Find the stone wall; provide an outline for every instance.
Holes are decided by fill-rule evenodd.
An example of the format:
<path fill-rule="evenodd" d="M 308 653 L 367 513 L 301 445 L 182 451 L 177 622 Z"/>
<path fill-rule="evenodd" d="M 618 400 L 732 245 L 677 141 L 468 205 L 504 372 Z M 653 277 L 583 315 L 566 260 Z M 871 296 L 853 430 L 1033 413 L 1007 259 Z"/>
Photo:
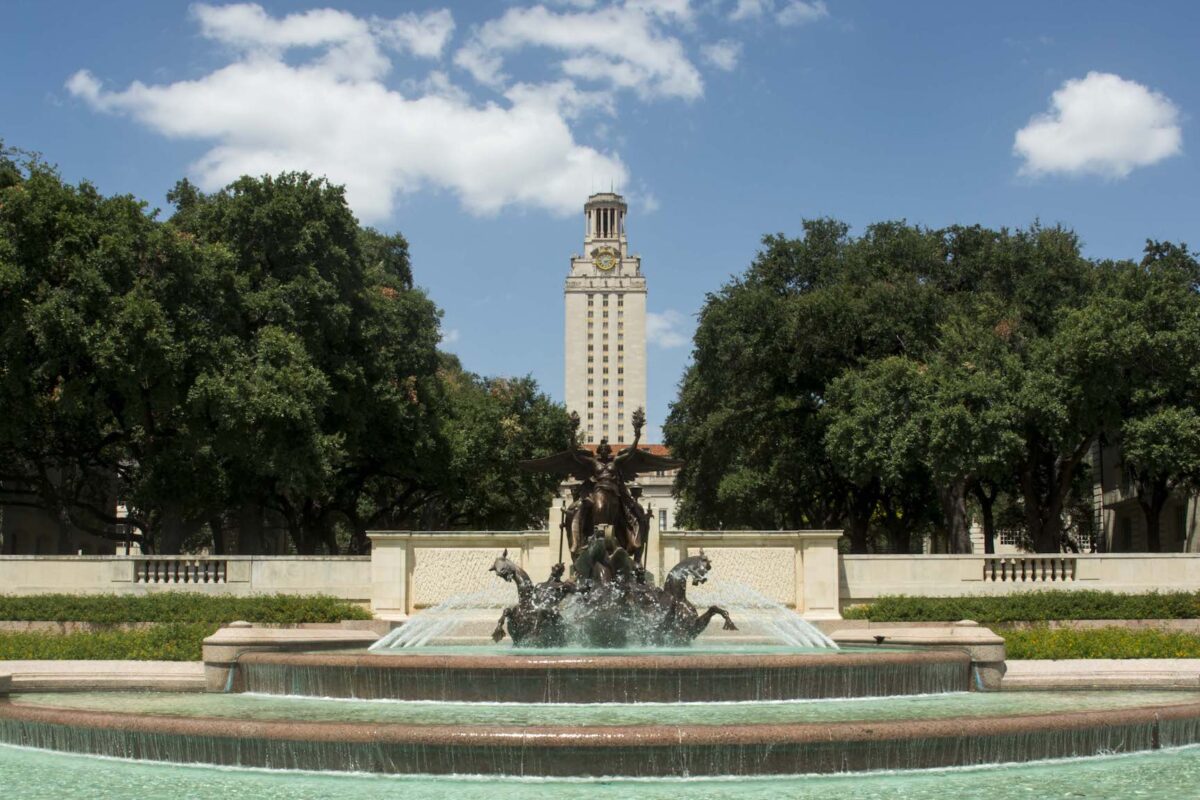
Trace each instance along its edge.
<path fill-rule="evenodd" d="M 1200 589 L 1200 554 L 1123 553 L 1119 554 L 1012 554 L 995 556 L 979 555 L 844 555 L 840 557 L 839 593 L 842 606 L 869 601 L 883 595 L 937 596 L 1004 595 L 1037 590 L 1074 590 L 1089 589 L 1128 593 L 1159 591 L 1194 591 Z"/>
<path fill-rule="evenodd" d="M 0 594 L 19 595 L 57 593 L 86 594 L 147 594 L 164 591 L 192 591 L 223 595 L 284 594 L 324 594 L 361 603 L 371 602 L 370 557 L 230 556 L 225 557 L 67 556 L 0 556 Z"/>
<path fill-rule="evenodd" d="M 811 620 L 836 619 L 845 606 L 895 594 L 931 596 L 1004 595 L 1030 591 L 1094 589 L 1130 593 L 1200 589 L 1200 554 L 1019 555 L 838 555 L 838 531 L 660 531 L 652 524 L 646 567 L 659 579 L 676 563 L 703 550 L 714 566 L 707 583 L 689 589 L 689 597 L 699 604 L 735 597 L 758 598 L 795 609 Z M 270 594 L 324 594 L 367 604 L 382 618 L 400 619 L 453 597 L 485 594 L 484 603 L 508 604 L 516 594 L 487 570 L 504 549 L 537 581 L 544 580 L 559 557 L 557 530 L 553 539 L 546 530 L 506 532 L 393 532 L 371 534 L 375 548 L 372 557 L 284 557 L 0 556 L 0 594 L 99 593 L 144 594 L 179 590 L 231 595 Z"/>

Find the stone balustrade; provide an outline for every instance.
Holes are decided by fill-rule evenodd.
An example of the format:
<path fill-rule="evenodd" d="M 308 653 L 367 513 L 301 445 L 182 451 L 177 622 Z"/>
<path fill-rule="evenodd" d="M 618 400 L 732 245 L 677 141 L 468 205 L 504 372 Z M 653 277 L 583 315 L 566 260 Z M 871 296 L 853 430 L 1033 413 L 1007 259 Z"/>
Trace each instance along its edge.
<path fill-rule="evenodd" d="M 1200 554 L 1121 553 L 1117 554 L 913 555 L 843 555 L 840 560 L 840 598 L 842 606 L 870 601 L 884 595 L 935 596 L 1001 595 L 1040 590 L 1076 590 L 1087 589 L 1129 593 L 1160 591 L 1194 591 L 1200 588 Z"/>
<path fill-rule="evenodd" d="M 841 608 L 885 595 L 936 596 L 999 595 L 1049 589 L 1061 590 L 1094 589 L 1129 593 L 1200 589 L 1200 554 L 839 555 L 839 531 L 658 531 L 652 524 L 646 566 L 658 579 L 677 562 L 703 549 L 714 565 L 707 584 L 688 589 L 696 603 L 717 602 L 734 590 L 797 610 L 810 620 L 838 619 Z M 490 532 L 371 532 L 375 552 L 369 557 L 284 556 L 0 556 L 0 594 L 145 594 L 163 591 L 189 591 L 229 595 L 275 594 L 324 594 L 368 605 L 382 618 L 400 619 L 453 597 L 480 595 L 482 605 L 511 602 L 512 591 L 487 570 L 504 550 L 537 581 L 543 580 L 560 557 L 558 535 L 542 531 Z"/>

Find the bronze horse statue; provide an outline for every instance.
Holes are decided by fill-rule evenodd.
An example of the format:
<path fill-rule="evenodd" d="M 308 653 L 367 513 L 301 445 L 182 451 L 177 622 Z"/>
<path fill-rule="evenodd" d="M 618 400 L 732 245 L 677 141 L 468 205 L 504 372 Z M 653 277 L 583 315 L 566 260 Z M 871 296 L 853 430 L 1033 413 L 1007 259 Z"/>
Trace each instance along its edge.
<path fill-rule="evenodd" d="M 518 593 L 518 604 L 504 608 L 492 635 L 493 641 L 498 642 L 504 638 L 506 623 L 508 632 L 515 642 L 530 641 L 538 646 L 556 647 L 565 644 L 562 628 L 562 619 L 557 607 L 563 598 L 574 591 L 574 586 L 560 581 L 564 565 L 556 565 L 549 580 L 536 586 L 522 568 L 508 558 L 508 552 L 506 548 L 489 569 L 507 582 L 516 583 Z"/>
<path fill-rule="evenodd" d="M 690 641 L 704 631 L 714 616 L 723 617 L 723 630 L 738 630 L 727 610 L 719 606 L 712 605 L 702 614 L 697 614 L 695 607 L 685 598 L 688 579 L 692 579 L 692 585 L 699 585 L 707 582 L 707 575 L 713 566 L 701 548 L 699 555 L 686 558 L 669 571 L 664 582 L 663 593 L 674 601 L 664 621 L 662 635 L 666 640 Z"/>
<path fill-rule="evenodd" d="M 507 549 L 489 570 L 518 586 L 518 604 L 504 609 L 492 637 L 495 642 L 502 640 L 506 632 L 517 646 L 558 647 L 571 643 L 605 647 L 618 647 L 630 645 L 677 645 L 689 643 L 704 631 L 714 616 L 722 616 L 725 630 L 738 630 L 728 612 L 719 606 L 711 606 L 701 615 L 688 600 L 685 592 L 690 578 L 695 586 L 705 582 L 712 563 L 703 553 L 683 560 L 670 571 L 662 588 L 647 582 L 645 570 L 636 570 L 632 578 L 620 581 L 590 583 L 582 588 L 560 580 L 564 565 L 555 565 L 550 580 L 536 585 L 520 567 L 508 558 Z M 583 613 L 563 615 L 559 609 L 563 603 L 572 604 Z"/>

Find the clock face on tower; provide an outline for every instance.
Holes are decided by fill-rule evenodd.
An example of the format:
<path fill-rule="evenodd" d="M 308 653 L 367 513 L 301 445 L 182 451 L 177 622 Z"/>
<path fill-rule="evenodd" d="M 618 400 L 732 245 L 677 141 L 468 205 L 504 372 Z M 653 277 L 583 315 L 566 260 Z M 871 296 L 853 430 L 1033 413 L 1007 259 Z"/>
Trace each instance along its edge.
<path fill-rule="evenodd" d="M 597 268 L 603 271 L 611 271 L 617 264 L 619 259 L 617 251 L 611 247 L 600 247 L 592 252 L 593 262 Z"/>

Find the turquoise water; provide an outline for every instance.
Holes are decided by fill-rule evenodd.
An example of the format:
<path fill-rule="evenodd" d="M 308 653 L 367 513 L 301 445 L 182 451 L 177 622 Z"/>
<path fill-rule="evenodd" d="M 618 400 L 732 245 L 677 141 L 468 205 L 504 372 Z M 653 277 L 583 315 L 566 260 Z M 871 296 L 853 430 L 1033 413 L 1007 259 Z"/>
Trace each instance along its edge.
<path fill-rule="evenodd" d="M 608 725 L 705 725 L 904 720 L 1051 713 L 1175 704 L 1200 701 L 1200 692 L 1147 691 L 1143 692 L 1082 691 L 1078 692 L 1032 692 L 964 693 L 842 700 L 727 703 L 560 705 L 337 700 L 253 695 L 129 693 L 30 694 L 14 696 L 15 702 L 60 708 L 181 716 L 211 716 L 241 719 L 415 724 Z"/>
<path fill-rule="evenodd" d="M 765 800 L 769 798 L 871 800 L 1026 800 L 1046 798 L 1087 798 L 1091 800 L 1126 800 L 1130 798 L 1186 800 L 1200 796 L 1200 747 L 1104 758 L 971 769 L 752 780 L 669 780 L 533 781 L 513 779 L 444 779 L 284 773 L 136 763 L 21 749 L 0 745 L 0 795 L 9 800 L 192 800 L 203 797 L 224 800 L 468 800 L 566 800 L 632 798 L 648 800 Z"/>
<path fill-rule="evenodd" d="M 697 639 L 692 645 L 677 647 L 596 648 L 573 646 L 554 648 L 516 647 L 507 639 L 498 644 L 488 643 L 459 644 L 437 643 L 418 647 L 344 650 L 339 652 L 377 655 L 397 657 L 439 655 L 480 656 L 502 656 L 525 655 L 619 657 L 650 655 L 684 655 L 689 656 L 719 654 L 726 655 L 835 655 L 839 653 L 886 652 L 911 652 L 913 648 L 864 646 L 839 648 L 810 647 L 775 644 L 763 641 L 745 641 L 746 636 L 733 641 L 714 637 Z M 318 653 L 326 654 L 331 651 L 325 650 Z"/>

